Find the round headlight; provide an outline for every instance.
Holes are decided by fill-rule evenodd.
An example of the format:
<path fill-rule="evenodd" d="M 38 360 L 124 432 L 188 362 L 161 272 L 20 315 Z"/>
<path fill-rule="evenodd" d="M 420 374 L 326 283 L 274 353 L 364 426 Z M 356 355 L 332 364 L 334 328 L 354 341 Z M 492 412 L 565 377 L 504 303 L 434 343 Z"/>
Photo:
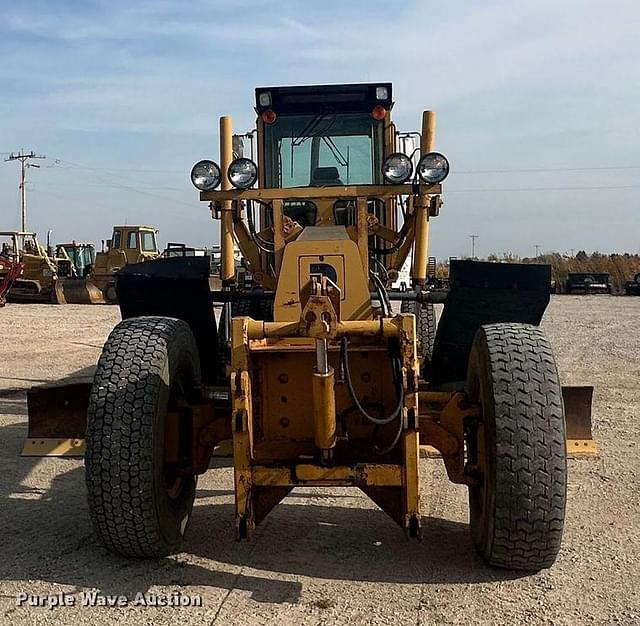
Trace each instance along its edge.
<path fill-rule="evenodd" d="M 195 164 L 191 172 L 191 181 L 196 188 L 201 191 L 209 191 L 215 189 L 221 183 L 221 170 L 217 164 L 208 160 L 202 160 Z"/>
<path fill-rule="evenodd" d="M 393 153 L 385 159 L 382 170 L 385 180 L 390 183 L 397 184 L 403 183 L 411 177 L 413 170 L 413 166 L 409 157 L 402 153 Z"/>
<path fill-rule="evenodd" d="M 449 163 L 446 157 L 440 153 L 436 152 L 431 152 L 424 155 L 420 160 L 418 166 L 418 174 L 422 182 L 429 184 L 436 184 L 442 182 L 447 176 L 449 172 Z"/>
<path fill-rule="evenodd" d="M 258 173 L 257 166 L 251 159 L 245 158 L 239 158 L 233 161 L 232 161 L 228 169 L 228 176 L 229 180 L 233 186 L 239 189 L 246 189 L 252 186 L 257 179 Z"/>

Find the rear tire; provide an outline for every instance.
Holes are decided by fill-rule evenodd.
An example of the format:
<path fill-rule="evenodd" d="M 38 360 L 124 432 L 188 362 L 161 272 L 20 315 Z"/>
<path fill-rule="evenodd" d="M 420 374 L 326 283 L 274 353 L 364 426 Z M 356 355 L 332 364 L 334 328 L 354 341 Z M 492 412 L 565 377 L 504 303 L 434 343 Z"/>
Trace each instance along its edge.
<path fill-rule="evenodd" d="M 261 299 L 248 299 L 235 300 L 231 302 L 231 317 L 250 317 L 255 320 L 264 321 L 273 321 L 273 300 Z M 224 330 L 226 323 L 226 306 L 223 306 L 220 316 L 219 326 L 218 345 L 220 353 L 227 362 L 230 363 L 230 348 L 224 340 Z"/>
<path fill-rule="evenodd" d="M 467 428 L 467 449 L 481 480 L 480 484 L 469 489 L 470 515 L 470 530 L 475 547 L 488 564 L 498 567 L 522 570 L 539 570 L 553 565 L 560 548 L 565 518 L 567 475 L 564 411 L 560 384 L 551 347 L 539 328 L 529 325 L 508 323 L 483 326 L 477 333 L 470 353 L 467 383 L 467 392 L 471 400 L 480 404 L 482 416 L 480 422 Z"/>
<path fill-rule="evenodd" d="M 416 330 L 418 346 L 418 355 L 423 361 L 423 363 L 430 362 L 432 357 L 436 333 L 436 318 L 433 303 L 429 302 L 421 303 L 414 301 L 404 300 L 401 304 L 401 312 L 414 314 L 416 318 Z"/>
<path fill-rule="evenodd" d="M 176 466 L 165 463 L 165 418 L 169 410 L 177 410 L 186 398 L 193 396 L 200 381 L 200 368 L 195 340 L 189 326 L 181 320 L 159 317 L 140 317 L 121 321 L 110 334 L 99 360 L 90 396 L 87 419 L 86 478 L 90 514 L 96 534 L 108 549 L 120 555 L 138 557 L 162 557 L 177 551 L 182 541 L 193 507 L 196 482 L 195 476 L 180 476 Z"/>

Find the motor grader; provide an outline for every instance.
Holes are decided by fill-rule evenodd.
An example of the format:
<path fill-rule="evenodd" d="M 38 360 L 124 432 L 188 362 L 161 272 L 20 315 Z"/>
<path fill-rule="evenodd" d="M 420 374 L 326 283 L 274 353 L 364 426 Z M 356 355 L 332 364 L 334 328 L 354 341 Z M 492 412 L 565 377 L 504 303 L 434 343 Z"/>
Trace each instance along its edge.
<path fill-rule="evenodd" d="M 422 445 L 439 452 L 450 481 L 468 486 L 472 542 L 488 564 L 532 571 L 552 565 L 560 548 L 565 514 L 568 452 L 595 453 L 590 427 L 591 388 L 561 388 L 551 346 L 538 326 L 549 299 L 549 266 L 452 261 L 449 291 L 432 289 L 427 279 L 429 226 L 441 209 L 442 183 L 450 170 L 446 157 L 435 150 L 435 113 L 423 113 L 421 133 L 401 135 L 391 120 L 392 84 L 367 84 L 261 88 L 256 89 L 256 129 L 244 136 L 252 146 L 248 157 L 241 153 L 228 116 L 220 119 L 220 159 L 198 161 L 190 175 L 220 228 L 222 289 L 209 288 L 209 260 L 195 257 L 168 258 L 126 266 L 117 276 L 116 288 L 123 318 L 109 336 L 92 379 L 32 389 L 29 395 L 30 430 L 26 453 L 72 454 L 84 450 L 90 514 L 99 539 L 114 553 L 136 557 L 157 557 L 179 550 L 192 515 L 197 476 L 207 471 L 213 454 L 225 441 L 232 440 L 235 493 L 235 525 L 239 539 L 248 539 L 274 506 L 296 487 L 359 487 L 413 539 L 422 536 L 421 499 L 419 472 Z M 249 291 L 238 287 L 234 267 L 234 242 L 240 248 L 254 285 Z M 401 292 L 388 289 L 411 254 L 411 288 Z M 436 330 L 428 307 L 445 302 L 432 349 L 425 349 L 424 334 Z M 416 303 L 413 313 L 395 313 L 402 301 Z M 222 321 L 217 325 L 212 304 L 223 303 Z M 236 313 L 239 306 L 255 305 L 251 316 Z M 408 136 L 418 139 L 409 152 Z"/>
<path fill-rule="evenodd" d="M 78 276 L 60 276 L 55 285 L 56 301 L 61 304 L 114 304 L 118 302 L 115 285 L 115 273 L 128 264 L 142 262 L 159 257 L 159 253 L 156 238 L 158 229 L 148 226 L 115 226 L 111 237 L 103 248 L 92 260 L 90 270 Z M 72 254 L 79 252 L 77 244 L 64 244 L 63 248 L 72 250 Z"/>

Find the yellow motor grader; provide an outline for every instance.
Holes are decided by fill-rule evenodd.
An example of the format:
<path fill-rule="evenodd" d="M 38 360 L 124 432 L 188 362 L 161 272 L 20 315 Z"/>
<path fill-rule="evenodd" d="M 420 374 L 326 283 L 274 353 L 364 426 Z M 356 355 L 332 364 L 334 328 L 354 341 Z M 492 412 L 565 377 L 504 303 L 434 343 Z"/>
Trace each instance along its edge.
<path fill-rule="evenodd" d="M 77 276 L 59 276 L 55 286 L 56 301 L 61 304 L 116 304 L 115 273 L 127 264 L 143 262 L 159 256 L 156 238 L 158 229 L 148 226 L 115 226 L 111 238 L 106 243 L 106 248 L 94 255 L 90 264 L 84 262 L 83 267 L 90 265 L 90 269 Z M 71 244 L 63 244 L 59 247 L 76 258 L 82 251 L 75 242 Z"/>
<path fill-rule="evenodd" d="M 440 453 L 450 481 L 468 486 L 471 536 L 479 553 L 491 566 L 536 570 L 552 565 L 560 547 L 565 514 L 568 452 L 596 453 L 590 430 L 591 388 L 561 388 L 551 346 L 538 326 L 549 299 L 550 267 L 452 260 L 449 290 L 434 289 L 427 279 L 429 225 L 441 210 L 441 185 L 450 170 L 446 157 L 435 150 L 435 114 L 426 110 L 419 133 L 399 133 L 392 121 L 392 84 L 367 84 L 260 88 L 256 90 L 257 129 L 242 137 L 251 141 L 247 157 L 228 116 L 220 119 L 220 159 L 198 161 L 190 175 L 220 226 L 222 289 L 210 290 L 208 258 L 178 257 L 127 266 L 117 274 L 116 289 L 123 318 L 107 339 L 93 379 L 31 390 L 29 397 L 30 436 L 26 452 L 74 453 L 84 449 L 90 516 L 99 539 L 116 554 L 152 558 L 179 550 L 191 518 L 198 475 L 206 472 L 215 449 L 232 439 L 235 492 L 235 524 L 239 539 L 249 538 L 273 507 L 295 487 L 359 487 L 413 539 L 421 536 L 420 447 L 426 444 Z M 240 249 L 253 282 L 251 289 L 239 288 L 234 268 L 234 241 Z M 389 289 L 408 256 L 412 256 L 411 288 L 401 292 Z M 436 331 L 433 304 L 445 305 Z M 213 304 L 224 303 L 219 325 L 213 313 Z"/>

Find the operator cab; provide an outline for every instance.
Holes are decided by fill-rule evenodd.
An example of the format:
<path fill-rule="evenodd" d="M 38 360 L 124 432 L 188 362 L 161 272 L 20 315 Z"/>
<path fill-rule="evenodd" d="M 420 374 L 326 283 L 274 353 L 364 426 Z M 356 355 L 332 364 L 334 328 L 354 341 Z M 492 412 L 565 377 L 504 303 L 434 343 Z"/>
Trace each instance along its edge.
<path fill-rule="evenodd" d="M 392 91 L 390 82 L 389 83 L 256 88 L 256 111 L 259 117 L 258 130 L 259 152 L 262 156 L 260 164 L 260 186 L 268 188 L 326 187 L 377 184 L 382 184 L 382 163 L 385 152 L 385 119 L 393 104 L 391 97 Z M 287 200 L 284 205 L 284 213 L 303 227 L 312 226 L 327 219 L 312 200 Z M 350 205 L 343 202 L 334 207 L 332 223 L 344 225 L 350 224 Z"/>
<path fill-rule="evenodd" d="M 136 251 L 143 254 L 158 254 L 158 248 L 156 238 L 157 231 L 151 227 L 131 226 L 116 226 L 108 246 L 110 250 L 125 250 Z"/>

